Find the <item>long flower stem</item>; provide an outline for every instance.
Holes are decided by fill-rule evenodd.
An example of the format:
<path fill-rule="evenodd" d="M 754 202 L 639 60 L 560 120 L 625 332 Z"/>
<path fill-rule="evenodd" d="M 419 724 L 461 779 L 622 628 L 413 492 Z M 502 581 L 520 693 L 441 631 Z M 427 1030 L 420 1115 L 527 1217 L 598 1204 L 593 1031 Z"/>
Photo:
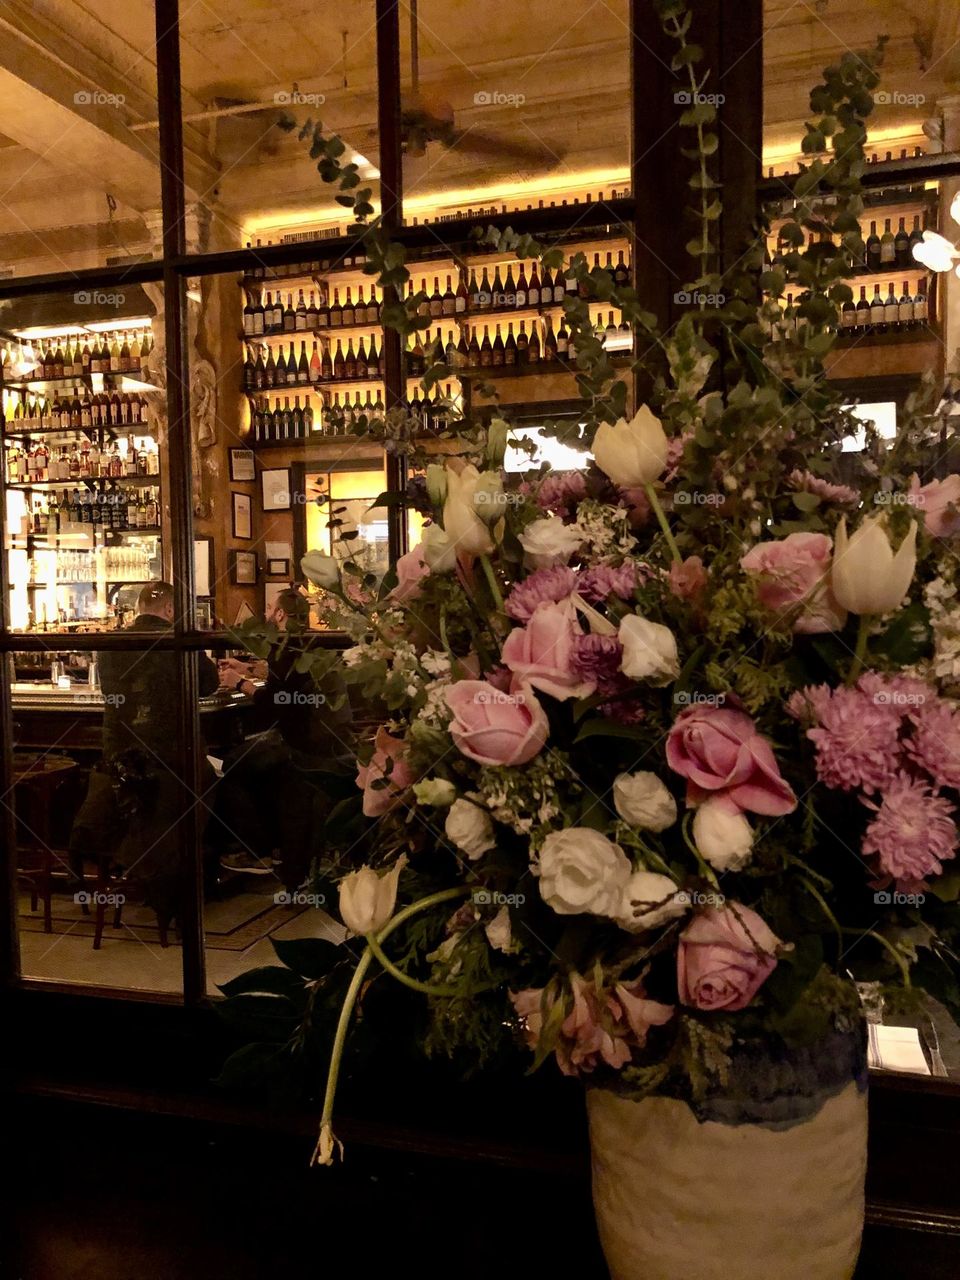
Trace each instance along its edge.
<path fill-rule="evenodd" d="M 682 558 L 674 536 L 659 499 L 652 484 L 647 482 L 643 487 L 646 495 L 655 514 L 668 544 L 673 560 L 678 564 L 682 564 Z"/>
<path fill-rule="evenodd" d="M 451 997 L 461 993 L 456 987 L 431 984 L 420 981 L 409 976 L 392 963 L 382 949 L 379 942 L 374 934 L 367 934 L 366 938 L 368 946 L 383 969 L 389 974 L 404 985 L 411 989 L 430 996 Z"/>
<path fill-rule="evenodd" d="M 481 555 L 480 559 L 486 578 L 488 584 L 497 607 L 498 612 L 502 613 L 504 610 L 504 604 L 500 588 L 495 575 L 492 564 L 487 555 Z"/>
<path fill-rule="evenodd" d="M 378 957 L 371 943 L 380 944 L 397 928 L 414 915 L 440 904 L 471 893 L 470 887 L 465 886 L 437 892 L 406 907 L 391 918 L 375 938 L 371 935 L 347 991 L 340 1013 L 329 1064 L 319 1136 L 310 1164 L 318 1163 L 328 1165 L 333 1163 L 334 1147 L 343 1148 L 333 1133 L 332 1118 L 340 1066 L 348 1028 L 365 975 L 373 959 Z"/>
<path fill-rule="evenodd" d="M 858 630 L 853 662 L 847 676 L 847 685 L 852 684 L 858 677 L 863 668 L 867 653 L 867 643 L 871 619 L 870 615 L 859 615 Z"/>

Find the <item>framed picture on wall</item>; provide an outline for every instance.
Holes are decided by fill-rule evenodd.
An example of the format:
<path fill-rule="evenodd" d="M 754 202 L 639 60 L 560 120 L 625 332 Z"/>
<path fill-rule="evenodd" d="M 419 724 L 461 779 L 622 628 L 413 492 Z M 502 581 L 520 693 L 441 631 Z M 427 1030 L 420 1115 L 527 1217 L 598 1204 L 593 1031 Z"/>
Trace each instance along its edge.
<path fill-rule="evenodd" d="M 283 558 L 268 558 L 266 570 L 267 574 L 272 575 L 289 577 L 290 571 L 290 564 L 289 559 Z"/>
<path fill-rule="evenodd" d="M 232 534 L 234 538 L 248 540 L 252 538 L 252 500 L 249 494 L 238 492 L 232 492 Z"/>
<path fill-rule="evenodd" d="M 230 481 L 235 482 L 251 482 L 255 480 L 255 456 L 253 450 L 241 448 L 229 448 L 229 459 Z"/>
<path fill-rule="evenodd" d="M 291 509 L 291 477 L 289 468 L 264 469 L 261 473 L 261 484 L 262 510 L 268 512 L 286 510 Z"/>
<path fill-rule="evenodd" d="M 233 550 L 230 553 L 230 580 L 232 585 L 255 585 L 258 578 L 258 562 L 256 552 Z"/>

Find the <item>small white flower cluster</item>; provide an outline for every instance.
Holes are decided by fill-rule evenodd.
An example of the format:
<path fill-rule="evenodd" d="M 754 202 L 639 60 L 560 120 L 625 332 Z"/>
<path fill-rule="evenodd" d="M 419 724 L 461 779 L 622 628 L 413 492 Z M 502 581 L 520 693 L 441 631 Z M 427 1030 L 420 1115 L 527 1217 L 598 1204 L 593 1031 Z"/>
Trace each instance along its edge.
<path fill-rule="evenodd" d="M 421 665 L 430 675 L 439 678 L 449 678 L 451 673 L 450 657 L 447 653 L 437 650 L 426 650 L 420 659 Z"/>
<path fill-rule="evenodd" d="M 383 646 L 378 642 L 376 643 L 360 643 L 342 651 L 341 658 L 345 666 L 353 668 L 359 666 L 366 661 L 379 660 L 384 656 Z"/>
<path fill-rule="evenodd" d="M 626 508 L 614 506 L 592 500 L 584 500 L 577 508 L 577 525 L 582 533 L 583 541 L 590 551 L 591 564 L 602 563 L 606 560 L 630 555 L 637 546 L 637 539 L 630 533 L 628 524 L 629 514 Z"/>
<path fill-rule="evenodd" d="M 552 758 L 560 753 L 551 753 L 545 757 L 538 758 L 522 770 L 512 769 L 484 769 L 481 774 L 479 789 L 494 818 L 519 834 L 528 836 L 534 833 L 545 835 L 548 827 L 558 819 L 565 821 L 558 785 L 560 778 L 568 778 L 568 771 L 561 762 Z"/>
<path fill-rule="evenodd" d="M 424 696 L 425 700 L 416 717 L 417 720 L 432 728 L 446 729 L 451 719 L 451 712 L 446 700 L 446 691 L 452 682 L 448 675 L 425 684 L 421 684 L 418 691 Z"/>
<path fill-rule="evenodd" d="M 924 587 L 924 602 L 929 610 L 934 637 L 934 654 L 929 662 L 922 664 L 923 668 L 915 673 L 925 678 L 933 677 L 938 680 L 950 683 L 960 682 L 960 603 L 957 599 L 957 585 L 954 579 L 954 567 L 951 562 L 941 561 L 938 565 L 938 575 Z"/>

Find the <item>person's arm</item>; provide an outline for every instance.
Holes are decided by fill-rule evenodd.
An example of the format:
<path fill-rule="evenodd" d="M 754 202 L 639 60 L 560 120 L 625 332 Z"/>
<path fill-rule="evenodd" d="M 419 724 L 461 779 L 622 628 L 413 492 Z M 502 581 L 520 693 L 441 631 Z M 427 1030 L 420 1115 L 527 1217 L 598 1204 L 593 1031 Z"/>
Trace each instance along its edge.
<path fill-rule="evenodd" d="M 198 687 L 200 697 L 207 697 L 214 693 L 220 686 L 220 677 L 215 663 L 205 653 L 200 653 L 198 660 Z"/>

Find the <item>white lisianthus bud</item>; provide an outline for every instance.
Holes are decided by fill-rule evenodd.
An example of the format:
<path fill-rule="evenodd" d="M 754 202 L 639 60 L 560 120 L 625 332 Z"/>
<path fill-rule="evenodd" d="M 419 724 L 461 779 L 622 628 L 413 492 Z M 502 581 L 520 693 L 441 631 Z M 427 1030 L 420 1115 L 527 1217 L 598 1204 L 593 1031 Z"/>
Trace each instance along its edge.
<path fill-rule="evenodd" d="M 301 559 L 300 566 L 304 575 L 314 586 L 326 589 L 333 588 L 340 585 L 340 573 L 338 563 L 335 558 L 315 550 L 306 553 Z"/>
<path fill-rule="evenodd" d="M 434 522 L 425 526 L 422 531 L 420 548 L 423 559 L 433 573 L 452 572 L 456 566 L 456 549 L 444 529 Z"/>
<path fill-rule="evenodd" d="M 698 851 L 714 869 L 722 872 L 741 870 L 750 860 L 755 833 L 743 813 L 729 808 L 722 801 L 708 800 L 697 809 L 692 824 L 693 839 Z"/>
<path fill-rule="evenodd" d="M 668 442 L 659 419 L 644 404 L 629 423 L 621 418 L 615 425 L 601 424 L 594 437 L 593 454 L 598 467 L 617 485 L 623 488 L 635 488 L 651 483 L 661 475 L 666 465 Z"/>
<path fill-rule="evenodd" d="M 639 771 L 632 774 L 626 772 L 619 774 L 615 780 L 613 790 L 614 802 L 618 815 L 627 823 L 638 828 L 660 832 L 674 824 L 677 818 L 677 808 L 676 801 L 660 778 L 650 771 Z"/>
<path fill-rule="evenodd" d="M 509 424 L 500 418 L 492 418 L 487 431 L 486 462 L 492 468 L 499 468 L 503 466 L 509 431 Z"/>
<path fill-rule="evenodd" d="M 619 629 L 619 637 L 623 650 L 621 669 L 630 679 L 647 680 L 657 685 L 667 684 L 679 675 L 679 661 L 676 640 L 672 632 L 665 626 L 648 620 L 635 614 L 622 618 Z"/>
<path fill-rule="evenodd" d="M 624 889 L 615 919 L 619 926 L 629 932 L 640 932 L 658 927 L 672 919 L 681 917 L 688 908 L 686 896 L 678 891 L 678 887 L 668 876 L 647 871 L 637 871 L 632 874 Z"/>
<path fill-rule="evenodd" d="M 897 609 L 907 592 L 915 571 L 917 525 L 914 521 L 895 554 L 891 545 L 883 515 L 866 517 L 854 533 L 848 537 L 845 518 L 841 520 L 836 532 L 831 574 L 831 585 L 834 597 L 842 607 L 859 615 L 881 615 Z"/>
<path fill-rule="evenodd" d="M 528 566 L 535 569 L 551 567 L 567 563 L 583 542 L 583 533 L 576 524 L 566 524 L 560 516 L 552 516 L 532 521 L 520 535 L 519 540 L 526 554 L 525 560 Z"/>
<path fill-rule="evenodd" d="M 426 469 L 425 479 L 428 497 L 435 510 L 440 509 L 444 504 L 447 494 L 447 472 L 445 466 L 431 462 Z"/>
<path fill-rule="evenodd" d="M 494 917 L 484 925 L 484 931 L 491 948 L 508 954 L 514 950 L 509 910 L 508 906 L 504 905 L 499 909 Z"/>
<path fill-rule="evenodd" d="M 476 556 L 490 554 L 494 545 L 488 530 L 476 513 L 474 505 L 474 494 L 479 478 L 477 468 L 471 464 L 457 472 L 447 467 L 447 494 L 443 509 L 443 527 L 459 556 Z"/>
<path fill-rule="evenodd" d="M 354 934 L 361 935 L 378 932 L 390 919 L 394 911 L 397 896 L 399 876 L 407 861 L 406 856 L 402 855 L 392 867 L 382 875 L 368 865 L 350 873 L 339 883 L 339 907 L 342 920 Z"/>
<path fill-rule="evenodd" d="M 621 847 L 599 832 L 590 828 L 572 827 L 546 835 L 539 856 L 540 893 L 546 903 L 558 914 L 569 915 L 585 913 L 614 918 L 618 913 L 623 891 L 631 875 L 631 864 Z"/>
<path fill-rule="evenodd" d="M 426 779 L 414 784 L 413 790 L 417 800 L 420 804 L 437 807 L 445 807 L 452 805 L 457 796 L 456 786 L 446 779 L 433 779 Z"/>
<path fill-rule="evenodd" d="M 486 808 L 471 798 L 457 798 L 451 805 L 445 821 L 445 835 L 455 845 L 471 860 L 479 859 L 482 854 L 495 847 L 496 843 L 493 825 Z"/>
<path fill-rule="evenodd" d="M 473 490 L 473 503 L 476 514 L 485 524 L 492 525 L 504 514 L 506 503 L 501 472 L 491 470 L 480 473 Z"/>

